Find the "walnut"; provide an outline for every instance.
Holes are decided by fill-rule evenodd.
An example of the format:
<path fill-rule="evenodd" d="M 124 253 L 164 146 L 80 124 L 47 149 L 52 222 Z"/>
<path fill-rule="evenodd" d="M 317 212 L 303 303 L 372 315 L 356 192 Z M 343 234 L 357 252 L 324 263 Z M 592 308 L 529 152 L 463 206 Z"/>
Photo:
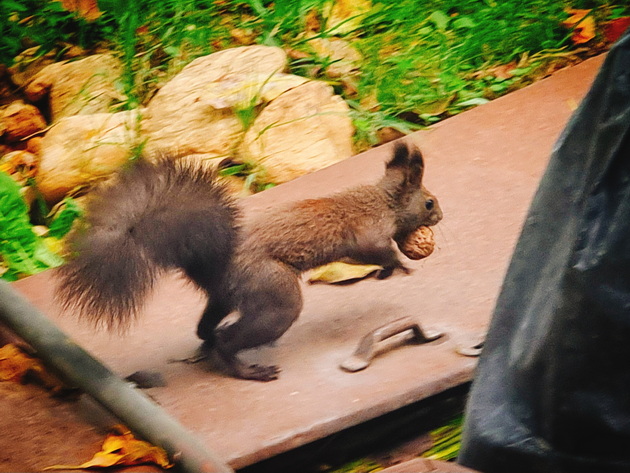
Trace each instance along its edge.
<path fill-rule="evenodd" d="M 413 260 L 419 260 L 427 257 L 434 251 L 435 243 L 433 236 L 433 232 L 431 228 L 426 226 L 420 226 L 417 230 L 410 234 L 400 247 L 400 249 L 404 255 Z"/>

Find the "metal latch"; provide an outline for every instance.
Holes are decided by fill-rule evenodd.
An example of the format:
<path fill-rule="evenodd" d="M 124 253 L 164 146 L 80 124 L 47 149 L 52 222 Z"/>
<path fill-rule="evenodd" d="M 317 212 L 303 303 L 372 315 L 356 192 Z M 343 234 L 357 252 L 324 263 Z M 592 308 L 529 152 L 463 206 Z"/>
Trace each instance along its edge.
<path fill-rule="evenodd" d="M 368 367 L 374 357 L 382 353 L 407 343 L 421 344 L 431 342 L 440 338 L 444 335 L 444 332 L 423 330 L 418 323 L 409 317 L 403 317 L 380 327 L 374 330 L 363 337 L 359 343 L 354 353 L 343 362 L 340 366 L 343 370 L 350 372 L 354 372 L 362 370 Z"/>

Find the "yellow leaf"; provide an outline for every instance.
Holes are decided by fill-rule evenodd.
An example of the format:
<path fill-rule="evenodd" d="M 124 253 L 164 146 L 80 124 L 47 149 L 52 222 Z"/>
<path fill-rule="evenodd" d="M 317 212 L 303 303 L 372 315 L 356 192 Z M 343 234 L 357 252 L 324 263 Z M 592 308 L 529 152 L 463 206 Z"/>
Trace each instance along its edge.
<path fill-rule="evenodd" d="M 62 4 L 63 8 L 68 11 L 77 12 L 81 16 L 88 21 L 93 21 L 99 18 L 102 14 L 98 7 L 97 0 L 59 0 Z"/>
<path fill-rule="evenodd" d="M 375 272 L 383 268 L 378 265 L 367 265 L 353 264 L 341 262 L 334 262 L 329 264 L 313 269 L 308 280 L 312 283 L 317 282 L 329 283 L 329 284 L 349 281 L 364 278 Z"/>
<path fill-rule="evenodd" d="M 325 5 L 323 9 L 323 14 L 327 17 L 326 28 L 333 34 L 337 35 L 349 33 L 359 28 L 364 17 L 370 10 L 372 6 L 371 0 L 330 0 Z"/>
<path fill-rule="evenodd" d="M 41 361 L 36 358 L 31 356 L 16 344 L 8 344 L 0 348 L 0 381 L 24 382 L 27 376 L 32 376 L 47 388 L 53 391 L 59 391 L 64 388 L 63 383 L 55 376 L 47 371 Z"/>
<path fill-rule="evenodd" d="M 571 16 L 562 23 L 566 28 L 573 29 L 573 32 L 571 38 L 574 44 L 582 44 L 587 42 L 594 38 L 596 33 L 596 27 L 594 19 L 592 15 L 589 15 L 592 10 L 578 9 L 567 9 L 566 12 Z"/>
<path fill-rule="evenodd" d="M 0 381 L 10 381 L 21 382 L 26 374 L 37 366 L 38 361 L 26 354 L 14 344 L 9 344 L 0 348 Z"/>
<path fill-rule="evenodd" d="M 94 455 L 92 459 L 80 465 L 56 465 L 45 468 L 45 470 L 84 469 L 109 467 L 117 465 L 128 466 L 151 463 L 159 466 L 163 468 L 169 468 L 173 466 L 169 461 L 167 453 L 161 448 L 153 445 L 147 442 L 136 439 L 130 431 L 122 426 L 118 426 L 118 432 L 109 434 L 104 441 L 102 446 L 102 450 Z"/>

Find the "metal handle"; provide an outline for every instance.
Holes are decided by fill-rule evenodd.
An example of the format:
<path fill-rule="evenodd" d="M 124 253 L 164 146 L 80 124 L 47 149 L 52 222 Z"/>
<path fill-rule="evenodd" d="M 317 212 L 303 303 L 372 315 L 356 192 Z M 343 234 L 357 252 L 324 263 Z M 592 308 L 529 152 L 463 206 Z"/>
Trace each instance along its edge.
<path fill-rule="evenodd" d="M 339 366 L 344 370 L 350 372 L 354 372 L 362 370 L 368 367 L 374 357 L 379 354 L 402 345 L 408 342 L 419 344 L 431 342 L 443 336 L 443 332 L 423 330 L 418 323 L 409 317 L 404 317 L 393 321 L 374 330 L 363 337 L 359 343 L 354 353 Z"/>

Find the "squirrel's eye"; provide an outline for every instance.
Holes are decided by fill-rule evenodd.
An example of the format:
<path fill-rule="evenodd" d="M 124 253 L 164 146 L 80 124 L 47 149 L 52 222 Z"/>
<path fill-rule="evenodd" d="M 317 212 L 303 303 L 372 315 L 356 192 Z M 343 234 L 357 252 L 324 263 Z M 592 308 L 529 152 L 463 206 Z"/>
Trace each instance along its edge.
<path fill-rule="evenodd" d="M 434 201 L 431 199 L 429 199 L 425 201 L 425 208 L 428 210 L 432 210 L 434 207 Z"/>

